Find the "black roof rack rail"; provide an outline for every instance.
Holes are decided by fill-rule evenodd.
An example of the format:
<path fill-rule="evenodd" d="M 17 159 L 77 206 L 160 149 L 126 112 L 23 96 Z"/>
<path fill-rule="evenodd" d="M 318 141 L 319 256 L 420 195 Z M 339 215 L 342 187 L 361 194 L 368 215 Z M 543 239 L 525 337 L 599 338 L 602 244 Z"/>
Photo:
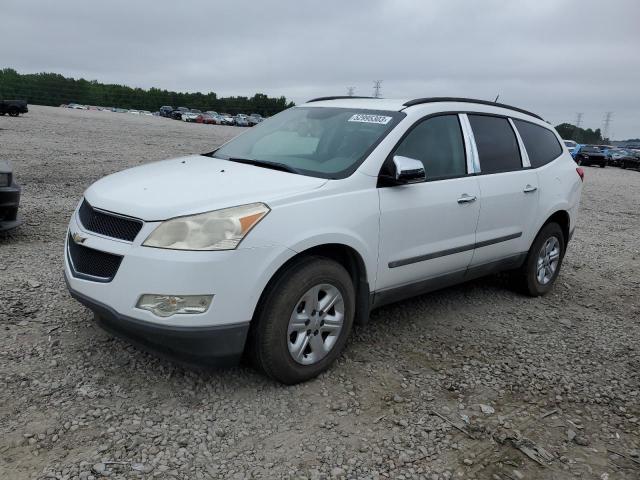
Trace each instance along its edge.
<path fill-rule="evenodd" d="M 362 96 L 324 96 L 326 97 L 321 97 L 310 99 L 305 103 L 309 103 L 328 100 L 347 99 L 353 98 L 358 99 L 373 99 L 378 97 Z"/>
<path fill-rule="evenodd" d="M 466 98 L 456 97 L 428 97 L 426 98 L 420 98 L 411 100 L 404 103 L 403 106 L 407 107 L 419 104 L 441 102 L 459 102 L 480 104 L 508 109 L 532 116 L 540 120 L 544 121 L 544 119 L 538 115 L 523 109 L 516 107 L 491 101 Z"/>

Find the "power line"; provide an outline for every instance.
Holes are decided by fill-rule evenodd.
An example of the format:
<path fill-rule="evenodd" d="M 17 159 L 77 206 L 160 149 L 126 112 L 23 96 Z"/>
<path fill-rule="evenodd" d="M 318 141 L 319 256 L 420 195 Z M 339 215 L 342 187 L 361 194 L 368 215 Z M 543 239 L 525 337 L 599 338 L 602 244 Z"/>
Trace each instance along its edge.
<path fill-rule="evenodd" d="M 373 95 L 376 98 L 380 98 L 380 95 L 382 80 L 374 80 Z"/>

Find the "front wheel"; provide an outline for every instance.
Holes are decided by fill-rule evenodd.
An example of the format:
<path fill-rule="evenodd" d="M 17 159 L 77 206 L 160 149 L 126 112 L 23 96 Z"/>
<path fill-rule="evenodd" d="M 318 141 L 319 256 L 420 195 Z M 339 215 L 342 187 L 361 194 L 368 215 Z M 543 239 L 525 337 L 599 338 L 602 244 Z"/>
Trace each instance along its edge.
<path fill-rule="evenodd" d="M 285 384 L 295 384 L 315 377 L 328 368 L 342 352 L 352 327 L 355 310 L 355 290 L 349 273 L 338 263 L 328 259 L 317 257 L 307 257 L 293 264 L 271 285 L 254 318 L 249 341 L 250 354 L 255 364 L 269 376 Z"/>
<path fill-rule="evenodd" d="M 525 262 L 520 272 L 521 285 L 524 292 L 531 296 L 542 296 L 549 292 L 552 288 L 559 274 L 565 250 L 565 242 L 564 235 L 560 226 L 556 223 L 549 223 L 543 227 L 538 234 L 529 251 Z"/>

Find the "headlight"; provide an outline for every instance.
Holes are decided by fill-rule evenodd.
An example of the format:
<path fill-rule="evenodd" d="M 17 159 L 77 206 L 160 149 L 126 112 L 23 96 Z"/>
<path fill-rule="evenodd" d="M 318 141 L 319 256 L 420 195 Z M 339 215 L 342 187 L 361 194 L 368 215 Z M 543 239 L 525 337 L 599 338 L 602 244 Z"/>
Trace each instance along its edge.
<path fill-rule="evenodd" d="M 0 187 L 5 187 L 9 186 L 10 182 L 10 174 L 8 173 L 0 173 Z"/>
<path fill-rule="evenodd" d="M 181 217 L 165 221 L 152 232 L 142 245 L 147 246 L 161 248 L 184 250 L 226 250 L 235 249 L 240 242 L 253 227 L 269 212 L 268 206 L 262 203 L 254 203 L 185 217 Z"/>

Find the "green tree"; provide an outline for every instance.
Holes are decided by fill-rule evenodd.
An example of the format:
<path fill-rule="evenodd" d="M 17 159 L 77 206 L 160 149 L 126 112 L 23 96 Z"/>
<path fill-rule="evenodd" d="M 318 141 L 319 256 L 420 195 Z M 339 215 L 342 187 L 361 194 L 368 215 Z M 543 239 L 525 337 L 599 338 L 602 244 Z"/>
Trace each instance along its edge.
<path fill-rule="evenodd" d="M 583 129 L 568 123 L 564 123 L 555 127 L 558 132 L 563 139 L 576 141 L 577 143 L 586 144 L 600 144 L 604 142 L 600 129 Z"/>
<path fill-rule="evenodd" d="M 234 97 L 220 98 L 212 91 L 205 93 L 198 92 L 188 93 L 169 91 L 156 88 L 143 89 L 114 84 L 104 84 L 94 80 L 68 78 L 55 73 L 19 74 L 15 69 L 5 68 L 0 70 L 0 99 L 22 99 L 32 104 L 56 106 L 61 104 L 76 103 L 88 105 L 157 111 L 162 105 L 181 106 L 203 110 L 212 110 L 234 114 L 241 113 L 259 113 L 264 116 L 270 116 L 294 105 L 284 97 L 272 98 L 259 92 L 251 97 Z"/>

